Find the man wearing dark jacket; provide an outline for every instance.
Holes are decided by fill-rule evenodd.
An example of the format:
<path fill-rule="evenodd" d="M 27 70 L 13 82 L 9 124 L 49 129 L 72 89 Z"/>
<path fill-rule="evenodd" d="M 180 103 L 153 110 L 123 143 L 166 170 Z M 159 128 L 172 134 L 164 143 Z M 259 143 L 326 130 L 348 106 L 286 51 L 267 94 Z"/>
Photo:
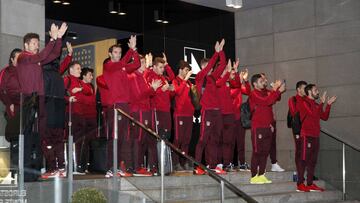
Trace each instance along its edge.
<path fill-rule="evenodd" d="M 45 129 L 45 134 L 42 138 L 42 151 L 45 157 L 46 163 L 46 173 L 42 175 L 43 179 L 64 175 L 64 161 L 64 148 L 65 106 L 65 89 L 62 75 L 67 69 L 72 59 L 72 52 L 73 52 L 71 44 L 67 42 L 67 47 L 68 53 L 67 55 L 60 64 L 58 59 L 44 66 L 43 74 L 45 91 L 45 122 L 41 123 L 46 125 L 40 127 Z"/>

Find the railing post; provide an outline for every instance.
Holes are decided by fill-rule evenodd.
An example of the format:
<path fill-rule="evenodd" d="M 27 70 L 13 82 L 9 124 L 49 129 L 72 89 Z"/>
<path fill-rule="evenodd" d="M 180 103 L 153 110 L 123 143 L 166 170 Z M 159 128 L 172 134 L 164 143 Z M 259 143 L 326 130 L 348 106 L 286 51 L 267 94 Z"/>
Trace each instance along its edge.
<path fill-rule="evenodd" d="M 19 156 L 18 169 L 19 167 L 18 175 L 19 193 L 20 194 L 25 189 L 24 186 L 24 143 L 23 124 L 23 95 L 24 94 L 20 93 L 20 117 L 19 136 Z"/>
<path fill-rule="evenodd" d="M 114 124 L 113 145 L 113 177 L 115 182 L 117 175 L 116 177 L 118 165 L 118 152 L 117 154 L 118 148 L 118 117 L 118 113 L 115 107 L 114 105 Z"/>
<path fill-rule="evenodd" d="M 164 140 L 161 140 L 161 167 L 160 171 L 161 175 L 161 203 L 164 203 L 164 177 L 165 173 L 164 175 L 165 170 L 164 169 L 165 153 L 165 144 Z"/>
<path fill-rule="evenodd" d="M 67 172 L 68 180 L 68 202 L 70 203 L 72 198 L 73 186 L 73 144 L 72 125 L 72 102 L 70 99 L 69 104 L 69 114 L 68 129 L 69 133 L 68 142 L 68 168 Z"/>
<path fill-rule="evenodd" d="M 343 183 L 342 192 L 342 199 L 345 200 L 346 200 L 346 161 L 345 156 L 346 150 L 345 146 L 346 147 L 344 143 L 342 143 L 342 185 Z"/>
<path fill-rule="evenodd" d="M 222 181 L 220 181 L 220 190 L 221 188 L 220 193 L 221 203 L 224 203 L 225 199 L 224 194 L 224 182 Z"/>

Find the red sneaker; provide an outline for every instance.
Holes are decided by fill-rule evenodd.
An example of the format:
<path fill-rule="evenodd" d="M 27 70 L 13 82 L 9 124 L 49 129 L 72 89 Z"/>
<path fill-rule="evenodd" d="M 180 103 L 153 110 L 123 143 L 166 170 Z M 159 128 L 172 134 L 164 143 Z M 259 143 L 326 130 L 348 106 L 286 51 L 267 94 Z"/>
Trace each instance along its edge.
<path fill-rule="evenodd" d="M 117 172 L 117 176 L 124 177 L 132 177 L 133 175 L 133 174 L 126 171 L 118 170 Z"/>
<path fill-rule="evenodd" d="M 197 166 L 194 170 L 193 173 L 196 175 L 205 175 L 206 172 L 204 170 Z"/>
<path fill-rule="evenodd" d="M 52 171 L 48 171 L 41 175 L 41 179 L 45 179 L 54 178 L 58 175 L 58 171 L 56 170 Z"/>
<path fill-rule="evenodd" d="M 219 167 L 214 168 L 216 169 L 212 169 L 214 170 L 216 174 L 222 175 L 226 175 L 228 173 L 226 171 Z"/>
<path fill-rule="evenodd" d="M 297 185 L 297 190 L 295 191 L 300 192 L 310 192 L 310 190 L 302 183 L 299 185 Z"/>
<path fill-rule="evenodd" d="M 311 184 L 313 185 L 307 186 L 307 189 L 312 192 L 322 192 L 325 190 L 323 188 L 319 187 L 315 184 Z"/>
<path fill-rule="evenodd" d="M 137 176 L 152 176 L 153 174 L 147 170 L 147 169 L 143 167 L 139 167 L 136 171 L 136 173 L 132 175 Z"/>

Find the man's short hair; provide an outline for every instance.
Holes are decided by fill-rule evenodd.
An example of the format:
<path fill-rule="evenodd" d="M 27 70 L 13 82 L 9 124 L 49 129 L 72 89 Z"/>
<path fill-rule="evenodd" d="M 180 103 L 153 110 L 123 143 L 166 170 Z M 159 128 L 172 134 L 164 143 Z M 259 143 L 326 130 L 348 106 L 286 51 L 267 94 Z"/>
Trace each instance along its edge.
<path fill-rule="evenodd" d="M 23 52 L 22 51 L 21 49 L 17 48 L 16 48 L 12 50 L 9 57 L 9 63 L 8 63 L 10 67 L 11 65 L 12 67 L 13 63 L 11 59 L 14 59 L 16 54 L 19 53 Z"/>
<path fill-rule="evenodd" d="M 115 48 L 121 48 L 121 44 L 114 44 L 116 45 L 112 45 L 108 50 L 109 53 L 112 53 Z"/>
<path fill-rule="evenodd" d="M 306 87 L 307 83 L 306 81 L 298 81 L 296 84 L 296 89 L 297 89 L 304 85 L 305 85 Z"/>
<path fill-rule="evenodd" d="M 251 84 L 254 88 L 254 83 L 256 83 L 261 77 L 262 79 L 262 75 L 260 74 L 254 74 L 251 78 Z"/>
<path fill-rule="evenodd" d="M 86 76 L 89 72 L 93 73 L 94 71 L 94 70 L 88 67 L 85 67 L 81 69 L 81 73 L 80 77 L 81 81 L 85 75 Z"/>
<path fill-rule="evenodd" d="M 155 57 L 154 61 L 154 65 L 156 65 L 160 63 L 164 64 L 165 62 L 166 61 L 162 58 L 160 57 Z"/>
<path fill-rule="evenodd" d="M 188 67 L 190 71 L 192 68 L 189 63 L 183 60 L 180 60 L 178 64 L 178 69 L 180 70 L 181 68 L 181 70 L 187 67 L 187 69 Z"/>
<path fill-rule="evenodd" d="M 38 39 L 39 41 L 40 38 L 38 34 L 36 33 L 27 33 L 23 38 L 23 43 L 28 43 L 32 40 L 30 39 Z"/>
<path fill-rule="evenodd" d="M 76 65 L 77 64 L 81 66 L 81 63 L 77 61 L 73 61 L 69 64 L 68 68 L 73 68 L 75 64 Z"/>
<path fill-rule="evenodd" d="M 200 62 L 201 67 L 202 66 L 209 62 L 209 59 L 207 58 L 203 58 Z"/>
<path fill-rule="evenodd" d="M 312 90 L 312 88 L 316 86 L 315 84 L 308 84 L 305 88 L 305 93 L 308 97 L 309 95 L 309 93 L 308 92 Z"/>

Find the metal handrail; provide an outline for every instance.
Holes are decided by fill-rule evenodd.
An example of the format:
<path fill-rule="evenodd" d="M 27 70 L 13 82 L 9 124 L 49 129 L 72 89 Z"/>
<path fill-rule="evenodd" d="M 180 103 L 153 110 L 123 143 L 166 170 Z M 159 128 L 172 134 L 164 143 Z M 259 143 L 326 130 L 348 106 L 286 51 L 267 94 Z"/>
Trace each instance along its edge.
<path fill-rule="evenodd" d="M 186 154 L 170 142 L 168 140 L 164 139 L 152 130 L 122 110 L 118 108 L 116 110 L 120 113 L 126 117 L 132 122 L 141 128 L 149 133 L 150 135 L 163 142 L 172 149 L 172 150 L 194 163 L 201 168 L 207 172 L 209 176 L 213 178 L 220 183 L 223 188 L 223 184 L 224 185 L 238 196 L 245 200 L 246 202 L 251 203 L 257 203 L 257 201 L 239 189 L 234 185 L 224 178 L 220 176 L 210 169 L 208 168 L 204 165 L 198 162 L 192 157 Z M 222 198 L 224 198 L 223 195 Z"/>
<path fill-rule="evenodd" d="M 346 145 L 359 152 L 360 152 L 360 149 L 356 146 L 345 141 L 344 141 L 338 137 L 324 129 L 321 129 L 320 131 L 330 137 L 336 140 L 342 144 L 342 199 L 345 200 L 346 200 L 347 196 L 346 191 Z"/>
<path fill-rule="evenodd" d="M 342 139 L 335 135 L 327 131 L 326 129 L 322 128 L 320 131 L 330 137 L 350 147 L 359 152 L 360 152 L 360 148 L 354 145 L 349 143 L 350 142 L 344 141 Z"/>

